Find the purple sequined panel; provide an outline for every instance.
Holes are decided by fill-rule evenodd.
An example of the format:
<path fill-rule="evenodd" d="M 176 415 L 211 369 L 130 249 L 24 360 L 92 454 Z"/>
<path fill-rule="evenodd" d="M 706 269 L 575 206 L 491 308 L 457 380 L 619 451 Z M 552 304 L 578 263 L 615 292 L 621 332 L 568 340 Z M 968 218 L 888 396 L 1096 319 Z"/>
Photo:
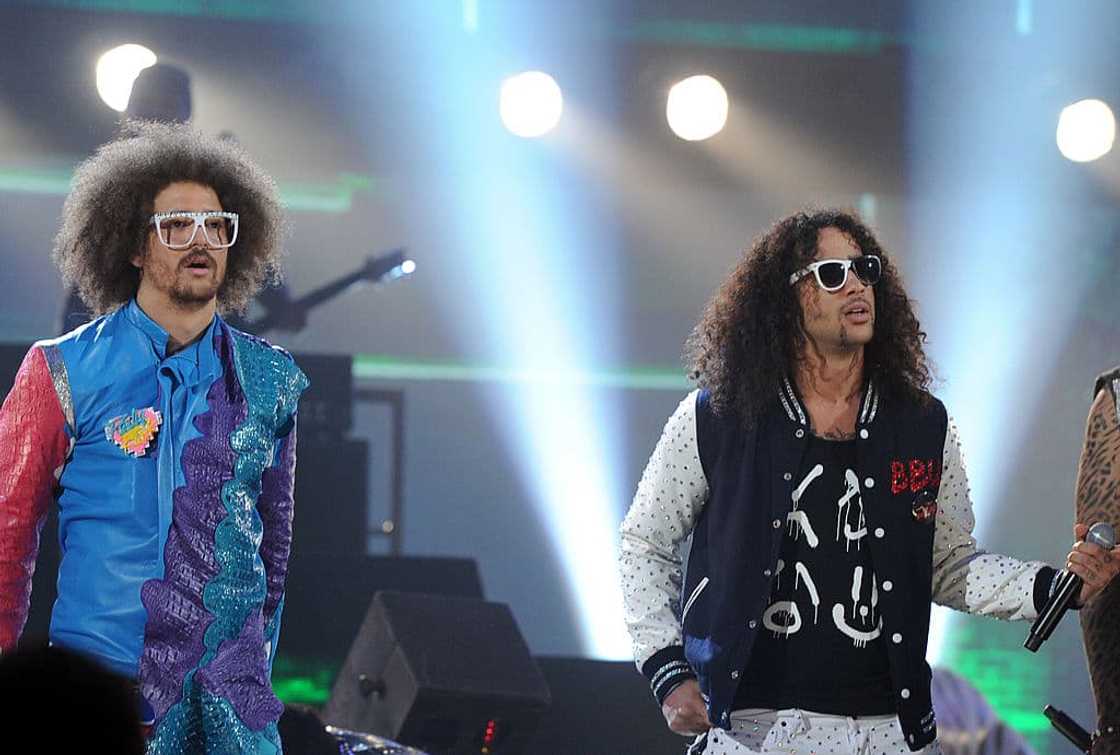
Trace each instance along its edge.
<path fill-rule="evenodd" d="M 203 436 L 187 443 L 180 457 L 186 484 L 174 491 L 172 523 L 165 551 L 165 577 L 144 584 L 141 596 L 149 615 L 140 667 L 141 690 L 155 709 L 157 721 L 149 752 L 256 752 L 256 743 L 279 747 L 275 723 L 284 709 L 271 690 L 265 636 L 276 636 L 290 537 L 295 431 L 277 447 L 276 439 L 294 418 L 295 407 L 308 381 L 286 353 L 222 326 L 213 342 L 225 371 L 207 394 L 209 412 L 194 421 Z"/>
<path fill-rule="evenodd" d="M 228 700 L 239 718 L 253 731 L 263 729 L 265 725 L 278 720 L 283 710 L 283 705 L 272 693 L 264 647 L 263 624 L 259 613 L 252 613 L 247 619 L 238 637 L 221 643 L 213 660 L 197 672 L 194 678 L 197 683 L 220 699 Z"/>
<path fill-rule="evenodd" d="M 296 440 L 295 427 L 283 442 L 277 463 L 262 474 L 262 488 L 258 508 L 264 527 L 264 533 L 260 550 L 267 574 L 267 595 L 263 612 L 266 624 L 271 621 L 284 591 L 287 563 L 291 546 L 291 537 Z"/>
<path fill-rule="evenodd" d="M 217 526 L 228 514 L 221 498 L 222 486 L 231 479 L 236 456 L 228 441 L 231 433 L 247 417 L 247 405 L 230 364 L 228 339 L 215 337 L 215 346 L 226 370 L 210 389 L 207 398 L 210 411 L 195 418 L 195 427 L 203 435 L 187 443 L 182 450 L 182 465 L 187 483 L 174 491 L 172 521 L 166 544 L 164 579 L 146 581 L 141 590 L 141 600 L 148 614 L 144 645 L 139 665 L 139 677 L 142 693 L 155 710 L 157 721 L 181 698 L 184 676 L 200 662 L 205 651 L 204 633 L 215 618 L 203 605 L 203 589 L 218 573 L 214 544 Z"/>

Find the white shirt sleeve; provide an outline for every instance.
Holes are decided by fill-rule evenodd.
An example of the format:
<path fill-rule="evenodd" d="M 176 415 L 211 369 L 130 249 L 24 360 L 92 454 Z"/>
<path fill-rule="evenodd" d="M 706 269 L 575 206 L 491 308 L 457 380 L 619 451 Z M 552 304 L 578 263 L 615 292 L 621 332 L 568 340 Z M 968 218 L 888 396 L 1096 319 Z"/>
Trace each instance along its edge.
<path fill-rule="evenodd" d="M 632 504 L 620 528 L 621 546 L 619 563 L 626 621 L 633 643 L 634 656 L 639 669 L 648 658 L 663 648 L 681 644 L 680 606 L 682 583 L 681 545 L 690 535 L 708 497 L 708 484 L 700 463 L 696 427 L 696 404 L 698 391 L 693 391 L 679 405 L 668 421 L 644 471 Z"/>
<path fill-rule="evenodd" d="M 947 428 L 933 547 L 933 599 L 936 603 L 969 613 L 1011 620 L 1035 618 L 1034 587 L 1039 570 L 1049 565 L 1036 561 L 1023 561 L 1007 556 L 988 553 L 978 549 L 973 533 L 975 519 L 966 472 L 961 453 L 958 430 L 950 416 Z"/>

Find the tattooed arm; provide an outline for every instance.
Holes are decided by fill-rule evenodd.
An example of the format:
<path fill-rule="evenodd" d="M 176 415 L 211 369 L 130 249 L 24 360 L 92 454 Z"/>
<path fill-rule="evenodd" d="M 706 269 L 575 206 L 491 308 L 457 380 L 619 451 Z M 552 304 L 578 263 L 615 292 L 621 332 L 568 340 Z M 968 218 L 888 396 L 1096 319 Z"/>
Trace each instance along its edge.
<path fill-rule="evenodd" d="M 1120 419 L 1116 397 L 1103 380 L 1098 388 L 1087 422 L 1085 441 L 1079 464 L 1077 484 L 1077 521 L 1081 523 L 1105 521 L 1120 528 Z M 1098 730 L 1106 731 L 1120 723 L 1120 639 L 1116 631 L 1117 619 L 1120 615 L 1120 581 L 1115 580 L 1080 612 L 1084 644 L 1098 717 Z M 1102 740 L 1103 750 L 1108 747 Z"/>
<path fill-rule="evenodd" d="M 1117 404 L 1110 390 L 1102 389 L 1097 394 L 1089 413 L 1085 441 L 1078 468 L 1077 489 L 1077 521 L 1085 523 L 1106 521 L 1120 528 L 1120 418 L 1117 411 Z"/>
<path fill-rule="evenodd" d="M 1114 391 L 1118 381 L 1111 384 L 1106 380 L 1098 382 L 1098 389 L 1087 421 L 1086 436 L 1078 471 L 1076 540 L 1083 541 L 1091 523 L 1102 521 L 1120 529 L 1120 415 L 1120 407 L 1117 403 Z M 1079 541 L 1068 556 L 1067 567 L 1082 577 L 1084 584 L 1079 595 L 1079 602 L 1084 604 L 1106 588 L 1120 570 L 1120 548 L 1114 548 L 1112 553 Z"/>

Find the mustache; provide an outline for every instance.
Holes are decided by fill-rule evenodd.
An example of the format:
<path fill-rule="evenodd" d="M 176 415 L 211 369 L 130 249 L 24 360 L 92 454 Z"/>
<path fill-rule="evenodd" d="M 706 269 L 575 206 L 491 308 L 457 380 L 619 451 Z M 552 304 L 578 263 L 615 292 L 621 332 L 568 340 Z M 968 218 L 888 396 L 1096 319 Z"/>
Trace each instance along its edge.
<path fill-rule="evenodd" d="M 211 266 L 216 267 L 216 260 L 208 253 L 204 251 L 195 251 L 183 258 L 178 267 L 184 268 L 196 263 L 204 262 Z"/>

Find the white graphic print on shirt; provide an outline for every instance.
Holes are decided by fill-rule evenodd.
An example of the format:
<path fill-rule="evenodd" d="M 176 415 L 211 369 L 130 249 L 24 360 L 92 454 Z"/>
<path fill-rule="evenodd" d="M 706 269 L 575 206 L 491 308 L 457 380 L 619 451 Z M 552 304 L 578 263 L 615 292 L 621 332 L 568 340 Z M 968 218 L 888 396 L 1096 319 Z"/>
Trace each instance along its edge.
<path fill-rule="evenodd" d="M 802 617 L 795 601 L 776 601 L 763 614 L 763 625 L 777 636 L 789 636 L 799 631 L 802 625 Z M 798 561 L 795 565 L 795 577 L 794 590 L 798 588 L 803 579 L 814 610 L 813 623 L 817 623 L 819 619 L 820 598 L 815 584 L 807 568 L 802 562 Z M 784 568 L 784 563 L 779 560 L 779 566 Z"/>
<path fill-rule="evenodd" d="M 839 542 L 841 531 L 846 539 L 846 551 L 854 541 L 858 550 L 860 541 L 867 533 L 863 512 L 862 499 L 860 494 L 858 478 L 851 469 L 845 469 L 846 493 L 838 500 L 837 529 L 837 542 Z M 858 508 L 857 530 L 853 530 L 849 521 L 849 511 L 853 497 Z"/>
<path fill-rule="evenodd" d="M 836 603 L 832 609 L 833 623 L 838 630 L 853 641 L 854 647 L 861 648 L 880 635 L 882 626 L 881 615 L 876 623 L 878 588 L 875 574 L 870 574 L 871 587 L 868 603 L 861 603 L 864 579 L 864 567 L 856 565 L 853 570 L 851 593 L 851 616 L 849 620 L 844 603 Z M 788 638 L 799 632 L 804 624 L 796 598 L 803 583 L 813 609 L 813 623 L 817 624 L 821 599 L 816 585 L 807 567 L 800 560 L 794 564 L 795 575 L 793 599 L 777 600 L 769 606 L 762 617 L 763 625 L 777 636 Z M 845 492 L 837 499 L 836 543 L 844 541 L 847 552 L 854 542 L 857 551 L 867 532 L 859 480 L 853 469 L 844 469 Z M 809 549 L 816 549 L 820 542 L 807 512 L 798 507 L 806 491 L 825 472 L 822 464 L 816 464 L 792 492 L 793 509 L 787 517 L 789 536 L 796 541 L 804 532 Z M 781 575 L 786 563 L 778 559 L 775 592 L 781 588 Z"/>
<path fill-rule="evenodd" d="M 880 615 L 879 625 L 874 627 L 874 609 L 877 605 L 878 599 L 877 583 L 873 574 L 872 579 L 871 606 L 861 605 L 859 601 L 862 584 L 863 566 L 856 566 L 853 573 L 852 596 L 852 611 L 853 619 L 858 614 L 861 623 L 873 625 L 871 631 L 862 631 L 848 624 L 845 618 L 845 612 L 843 604 L 838 603 L 833 606 L 832 616 L 835 626 L 844 634 L 853 640 L 855 647 L 862 647 L 879 636 L 882 628 L 882 620 Z"/>
<path fill-rule="evenodd" d="M 798 510 L 798 505 L 803 494 L 813 481 L 819 477 L 824 471 L 823 465 L 817 463 L 792 493 L 793 509 L 787 517 L 790 536 L 797 540 L 800 531 L 805 531 L 808 544 L 813 548 L 817 547 L 819 540 L 804 512 Z"/>

